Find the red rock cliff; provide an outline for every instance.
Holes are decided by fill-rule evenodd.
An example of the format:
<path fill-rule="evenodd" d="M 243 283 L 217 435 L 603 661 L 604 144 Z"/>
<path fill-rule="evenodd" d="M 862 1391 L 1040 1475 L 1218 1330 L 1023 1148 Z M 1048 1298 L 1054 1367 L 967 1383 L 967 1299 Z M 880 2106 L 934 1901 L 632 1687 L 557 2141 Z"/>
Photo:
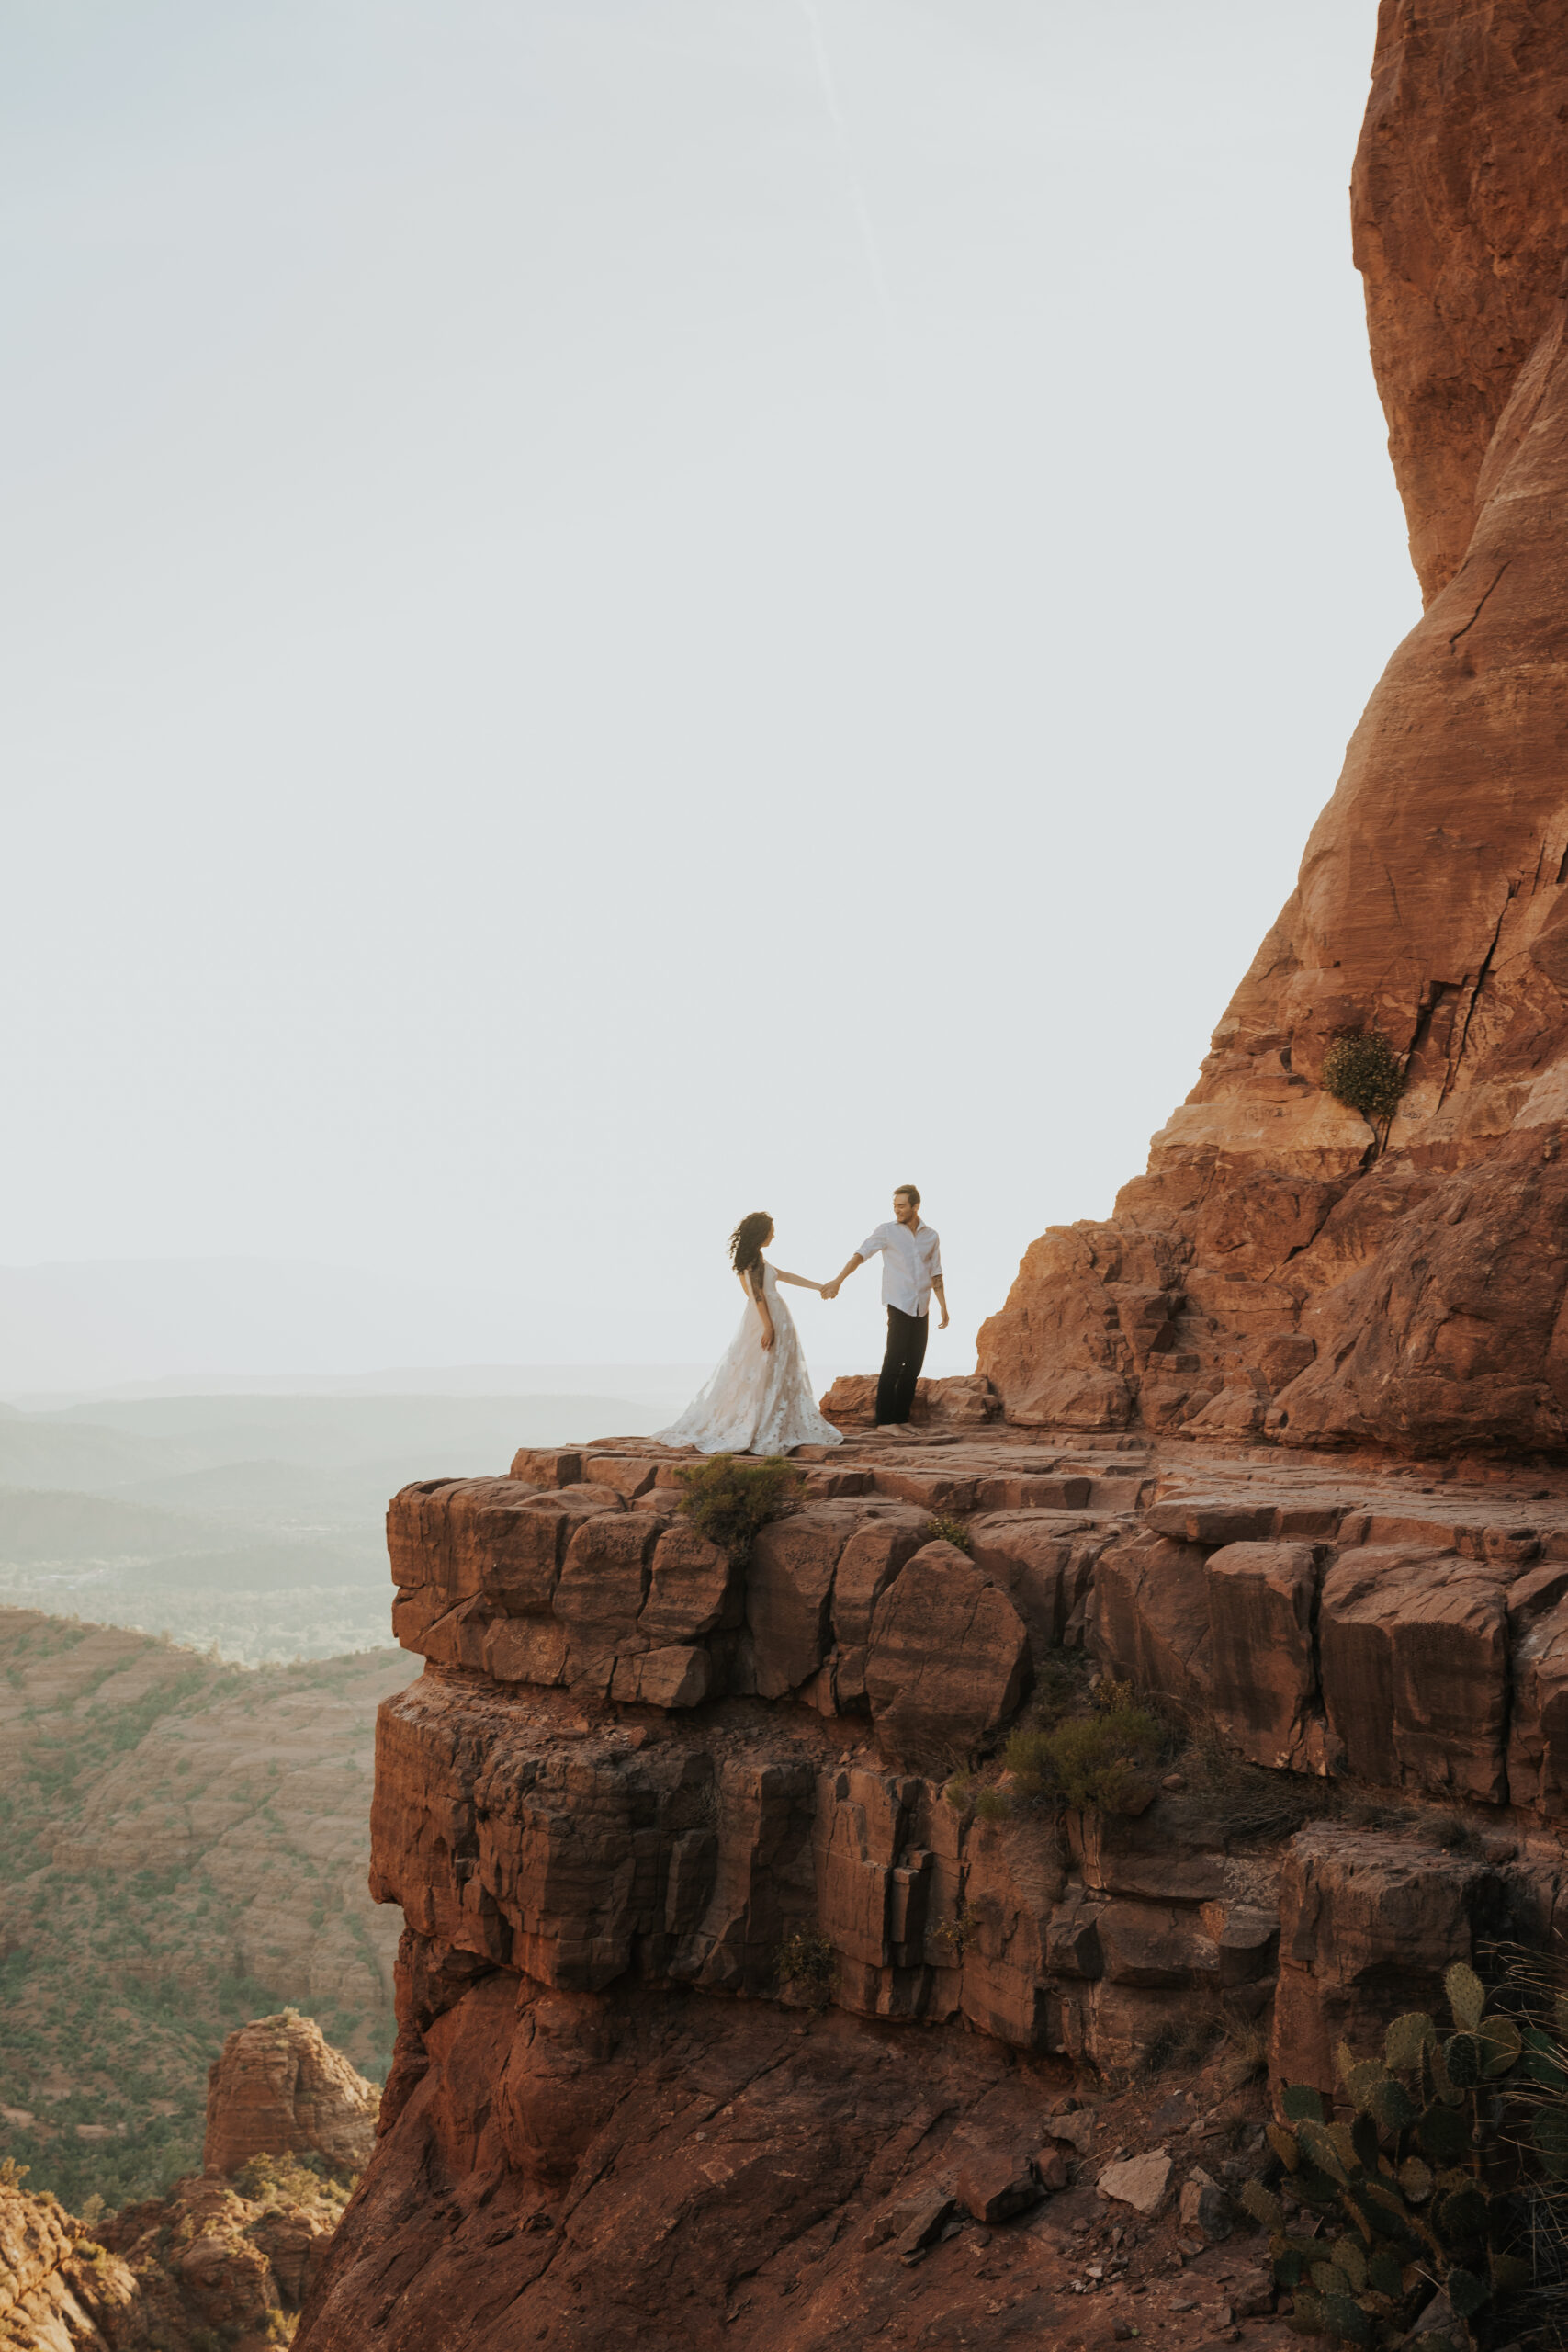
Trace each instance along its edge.
<path fill-rule="evenodd" d="M 959 1433 L 934 1421 L 905 1448 L 868 1441 L 807 1466 L 803 1508 L 764 1530 L 743 1567 L 701 1539 L 679 1511 L 681 1461 L 647 1441 L 520 1454 L 509 1478 L 433 1481 L 403 1491 L 389 1513 L 395 1621 L 427 1670 L 380 1710 L 372 1887 L 404 1911 L 397 2051 L 373 2158 L 300 2326 L 310 2352 L 430 2346 L 805 2352 L 890 2338 L 943 2347 L 998 2337 L 1058 2341 L 1070 2324 L 1074 2255 L 1096 2251 L 1106 2345 L 1119 2297 L 1170 2277 L 1182 2197 L 1214 2194 L 1217 2250 L 1247 2160 L 1216 2144 L 1195 2177 L 1159 2147 L 1152 2099 L 1135 2077 L 1175 2041 L 1207 2052 L 1182 2122 L 1238 2135 L 1261 2124 L 1263 2090 L 1218 2034 L 1271 2030 L 1274 2072 L 1332 2086 L 1335 2043 L 1375 2046 L 1393 2014 L 1438 1997 L 1444 1969 L 1497 1936 L 1542 1946 L 1568 1928 L 1568 1472 L 1469 1484 L 1270 1453 L 1194 1469 L 1126 1439 L 1048 1447 L 987 1422 Z M 1043 1685 L 1051 1724 L 1094 1664 L 1206 1723 L 1228 1760 L 1207 1781 L 1200 1755 L 1097 1805 L 1014 1803 L 997 1749 Z M 1134 2236 L 1116 2187 L 1118 2155 L 1140 2149 L 1158 2180 Z M 1172 2302 L 1163 2344 L 1182 2352 L 1209 2332 L 1190 2293 Z M 1266 2296 L 1246 2331 L 1252 2352 L 1284 2352 Z"/>
<path fill-rule="evenodd" d="M 398 1638 L 428 1663 L 379 1715 L 372 1885 L 404 1910 L 397 2052 L 372 2160 L 300 2323 L 299 2350 L 821 2352 L 877 2343 L 1111 2345 L 1157 2327 L 1169 2352 L 1228 2335 L 1255 2352 L 1284 2352 L 1271 2292 L 1229 2198 L 1264 2145 L 1258 2065 L 1332 2091 L 1336 2044 L 1364 2050 L 1496 1937 L 1544 1950 L 1568 1932 L 1568 1470 L 1476 1464 L 1475 1450 L 1568 1446 L 1568 1333 L 1560 1342 L 1568 1201 L 1558 1136 L 1568 1108 L 1568 791 L 1562 662 L 1568 388 L 1549 174 L 1568 100 L 1568 5 L 1476 6 L 1385 7 L 1357 184 L 1358 234 L 1395 456 L 1432 604 L 1373 697 L 1288 905 L 1228 1012 L 1201 1083 L 1108 1223 L 1044 1236 L 984 1337 L 982 1378 L 929 1391 L 907 1446 L 871 1439 L 807 1465 L 804 1504 L 732 1561 L 679 1512 L 679 1463 L 649 1441 L 521 1453 L 507 1478 L 428 1481 L 396 1497 L 388 1521 Z M 1089 1667 L 1207 1729 L 1110 1783 L 1036 1800 L 1010 1727 L 1089 1723 Z M 1336 1028 L 1376 1026 L 1407 1059 L 1409 1084 L 1386 1145 L 1317 1082 Z M 1458 1462 L 1346 1464 L 1321 1449 L 1365 1441 Z M 1152 2095 L 1146 2073 L 1184 2035 L 1207 2054 Z M 1164 1434 L 1230 1439 L 1224 1459 Z"/>
<path fill-rule="evenodd" d="M 1029 1250 L 1005 1307 L 982 1330 L 980 1359 L 1016 1422 L 1089 1428 L 1182 1428 L 1198 1436 L 1270 1431 L 1287 1444 L 1371 1442 L 1406 1451 L 1568 1445 L 1568 1179 L 1559 1156 L 1568 1083 L 1568 375 L 1562 286 L 1568 246 L 1568 6 L 1561 0 L 1382 0 L 1371 102 L 1354 172 L 1356 255 L 1366 283 L 1372 350 L 1427 612 L 1391 661 L 1352 739 L 1339 785 L 1309 839 L 1298 883 L 1225 1012 L 1194 1091 L 1154 1142 L 1147 1173 L 1123 1190 L 1111 1220 L 1050 1231 Z M 1380 1031 L 1405 1064 L 1406 1092 L 1386 1140 L 1322 1090 L 1324 1053 L 1337 1030 Z"/>

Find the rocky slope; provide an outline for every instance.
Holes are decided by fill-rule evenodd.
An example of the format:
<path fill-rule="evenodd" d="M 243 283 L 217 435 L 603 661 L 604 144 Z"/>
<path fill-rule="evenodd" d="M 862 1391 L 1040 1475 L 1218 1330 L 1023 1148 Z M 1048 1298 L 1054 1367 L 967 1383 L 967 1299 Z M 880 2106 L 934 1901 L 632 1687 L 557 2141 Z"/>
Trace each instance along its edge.
<path fill-rule="evenodd" d="M 1428 609 L 1393 656 L 1350 743 L 1341 781 L 1309 840 L 1298 884 L 1225 1012 L 1194 1091 L 1154 1142 L 1147 1174 L 1124 1188 L 1111 1220 L 1048 1232 L 1029 1250 L 1005 1308 L 982 1331 L 981 1360 L 1015 1420 L 1045 1426 L 1270 1434 L 1285 1445 L 1375 1444 L 1416 1454 L 1476 1448 L 1560 1453 L 1568 1443 L 1568 1179 L 1560 1149 L 1568 1100 L 1568 845 L 1562 616 L 1568 605 L 1568 354 L 1563 345 L 1568 26 L 1563 0 L 1382 0 L 1371 99 L 1355 172 L 1356 254 L 1366 283 L 1372 351 Z M 1337 1031 L 1379 1032 L 1404 1064 L 1405 1093 L 1386 1137 L 1322 1089 L 1325 1052 Z"/>
<path fill-rule="evenodd" d="M 227 2030 L 269 2004 L 289 2000 L 324 2019 L 365 2065 L 386 2064 L 396 1922 L 367 1900 L 364 1880 L 373 1715 L 378 1701 L 408 1679 L 409 1662 L 388 1650 L 302 1667 L 246 1671 L 137 1634 L 20 1611 L 0 1611 L 0 1814 L 8 1852 L 0 1905 L 0 2151 L 30 2165 L 32 2181 L 75 2204 L 96 2191 L 113 2204 L 154 2192 L 198 2161 L 207 2068 Z"/>
<path fill-rule="evenodd" d="M 212 2071 L 207 2111 L 208 2162 L 203 2171 L 178 2181 L 168 2197 L 86 2221 L 72 2214 L 51 2195 L 30 2191 L 14 2165 L 0 2178 L 0 2346 L 17 2352 L 206 2352 L 220 2342 L 234 2352 L 254 2352 L 291 2340 L 300 2302 L 313 2283 L 356 2173 L 368 2153 L 378 2095 L 307 2020 L 291 2012 L 254 2022 L 231 2035 Z"/>

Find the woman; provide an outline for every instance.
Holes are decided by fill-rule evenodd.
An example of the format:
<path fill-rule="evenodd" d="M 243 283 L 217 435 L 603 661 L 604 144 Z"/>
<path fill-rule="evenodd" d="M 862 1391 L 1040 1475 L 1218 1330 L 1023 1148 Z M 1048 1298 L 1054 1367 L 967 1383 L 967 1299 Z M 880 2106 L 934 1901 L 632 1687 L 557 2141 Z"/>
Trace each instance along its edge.
<path fill-rule="evenodd" d="M 843 1442 L 840 1432 L 818 1414 L 813 1402 L 811 1381 L 793 1318 L 777 1288 L 783 1283 L 821 1293 L 824 1285 L 769 1266 L 761 1252 L 773 1239 L 773 1221 L 766 1212 L 754 1212 L 743 1218 L 729 1239 L 731 1262 L 748 1303 L 739 1330 L 709 1380 L 675 1424 L 655 1434 L 671 1446 L 692 1446 L 705 1453 L 739 1453 L 778 1454 L 803 1444 L 831 1446 Z"/>

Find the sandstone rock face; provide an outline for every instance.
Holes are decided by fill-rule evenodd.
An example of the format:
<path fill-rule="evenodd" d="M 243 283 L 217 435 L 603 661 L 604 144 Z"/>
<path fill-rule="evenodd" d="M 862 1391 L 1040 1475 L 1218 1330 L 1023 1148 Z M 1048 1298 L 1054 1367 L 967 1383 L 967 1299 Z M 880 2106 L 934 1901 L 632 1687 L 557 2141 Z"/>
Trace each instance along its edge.
<path fill-rule="evenodd" d="M 1236 2187 L 1212 2149 L 1127 2148 L 1070 2114 L 1046 2121 L 1042 2069 L 1137 2079 L 1153 2048 L 1226 2016 L 1269 2025 L 1272 2077 L 1322 2081 L 1339 2037 L 1371 2047 L 1384 2021 L 1500 1935 L 1541 1946 L 1568 1918 L 1568 1877 L 1553 1831 L 1563 1812 L 1562 1612 L 1568 1605 L 1568 1473 L 1460 1478 L 1253 1447 L 1228 1457 L 1113 1435 L 1049 1442 L 989 1424 L 806 1460 L 807 1497 L 737 1570 L 671 1510 L 681 1457 L 627 1441 L 526 1456 L 513 1481 L 434 1482 L 393 1503 L 399 1591 L 438 1604 L 403 1622 L 426 1671 L 380 1711 L 371 1887 L 408 1922 L 398 1967 L 400 2040 L 376 2154 L 301 2328 L 304 2347 L 421 2345 L 449 2301 L 487 2352 L 541 2341 L 790 2352 L 882 2329 L 886 2276 L 938 2261 L 954 2229 L 1016 2230 L 1040 2193 L 1126 2216 L 1107 2166 L 1161 2227 L 1221 2244 Z M 1079 1704 L 1091 1669 L 1156 1696 L 1227 1760 L 1212 1781 L 1178 1770 L 1139 1815 L 1012 1803 L 998 1749 L 1040 1677 L 1045 1708 Z M 940 2137 L 908 2105 L 916 2076 L 952 2123 Z M 939 1509 L 972 1548 L 932 1534 Z M 777 2064 L 802 2035 L 803 2073 Z"/>
<path fill-rule="evenodd" d="M 0 2342 L 14 2352 L 73 2352 L 73 2347 L 98 2348 L 133 2341 L 128 2316 L 136 2298 L 136 2280 L 128 2267 L 116 2257 L 93 2261 L 76 2249 L 80 2231 L 53 2201 L 28 2195 L 18 2187 L 0 2184 Z"/>
<path fill-rule="evenodd" d="M 1032 1661 L 1036 1668 L 1053 1648 L 1080 1645 L 1095 1566 L 1111 1540 L 1104 1526 L 1064 1512 L 1020 1510 L 986 1515 L 973 1521 L 969 1530 L 975 1566 L 1006 1592 L 1028 1631 Z M 1060 1482 L 1084 1487 L 1086 1500 L 1089 1480 Z"/>
<path fill-rule="evenodd" d="M 1509 1591 L 1509 1625 L 1513 1648 L 1508 1766 L 1509 1799 L 1517 1805 L 1559 1817 L 1568 1811 L 1568 1566 L 1554 1562 L 1522 1575 Z"/>
<path fill-rule="evenodd" d="M 910 1418 L 913 1424 L 933 1423 L 955 1428 L 973 1427 L 999 1419 L 1002 1405 L 987 1380 L 978 1374 L 954 1377 L 919 1379 Z M 844 1375 L 837 1378 L 819 1403 L 824 1417 L 841 1429 L 867 1427 L 874 1423 L 877 1381 L 875 1375 Z"/>
<path fill-rule="evenodd" d="M 1475 525 L 1477 482 L 1521 371 L 1553 316 L 1568 241 L 1568 195 L 1549 163 L 1562 153 L 1562 81 L 1568 15 L 1559 0 L 1472 9 L 1455 0 L 1430 6 L 1400 0 L 1381 7 L 1371 97 L 1352 187 L 1357 266 L 1363 274 L 1374 364 L 1390 431 L 1390 450 L 1410 526 L 1412 557 L 1427 602 L 1443 589 L 1461 564 Z"/>
<path fill-rule="evenodd" d="M 1211 1689 L 1211 1629 L 1204 1551 L 1197 1544 L 1184 1544 L 1147 1530 L 1126 1542 L 1111 1547 L 1099 1565 L 1091 1600 L 1090 1639 L 1098 1656 L 1121 1678 L 1144 1690 L 1158 1691 L 1197 1707 L 1206 1702 Z"/>
<path fill-rule="evenodd" d="M 484 2345 L 491 2352 L 545 2340 L 621 2352 L 699 2352 L 737 2342 L 777 2348 L 870 2342 L 904 2290 L 904 2263 L 933 2262 L 953 2207 L 954 2120 L 973 2118 L 989 2140 L 1027 2139 L 1040 2086 L 1012 2074 L 981 2039 L 936 2031 L 874 2041 L 847 2018 L 801 2019 L 777 2007 L 622 1996 L 592 2002 L 492 1976 L 426 1988 L 425 2006 L 408 2005 L 408 2045 L 423 2052 L 418 2073 L 388 2086 L 397 2108 L 377 2155 L 378 2189 L 353 2207 L 298 2341 L 314 2352 L 358 2352 L 367 2343 Z M 470 2086 L 496 2086 L 481 2117 Z"/>
<path fill-rule="evenodd" d="M 253 2157 L 314 2154 L 344 2171 L 358 2172 L 369 2159 L 380 2095 L 323 2036 L 315 2021 L 287 2010 L 231 2033 L 210 2072 L 205 2163 L 210 2172 L 231 2175 Z"/>
<path fill-rule="evenodd" d="M 945 1749 L 961 1752 L 1002 1726 L 1016 1713 L 1029 1683 L 1029 1638 L 1022 1620 L 1005 1594 L 953 1544 L 936 1541 L 916 1554 L 879 1600 L 873 1619 L 865 1675 L 867 1693 L 884 1743 L 895 1753 L 928 1755 Z"/>
<path fill-rule="evenodd" d="M 1338 787 L 1309 839 L 1298 884 L 1223 1018 L 1195 1091 L 1154 1142 L 1147 1174 L 1124 1189 L 1111 1221 L 1049 1233 L 1028 1250 L 1006 1307 L 982 1331 L 980 1363 L 1015 1422 L 1094 1430 L 1142 1426 L 1232 1441 L 1269 1433 L 1286 1446 L 1377 1445 L 1406 1453 L 1568 1446 L 1568 1169 L 1560 1148 L 1568 1102 L 1568 821 L 1558 638 L 1568 578 L 1568 353 L 1563 339 L 1568 17 L 1562 0 L 1384 1 L 1355 183 L 1356 256 L 1366 284 L 1372 352 L 1428 610 L 1394 655 L 1352 740 Z M 1336 1032 L 1374 1029 L 1404 1061 L 1406 1091 L 1386 1138 L 1322 1089 L 1324 1056 Z"/>
<path fill-rule="evenodd" d="M 1032 1823 L 967 1821 L 944 1800 L 942 1781 L 866 1760 L 834 1765 L 830 1726 L 809 1710 L 771 1728 L 740 1714 L 696 1724 L 673 1715 L 660 1738 L 638 1745 L 612 1722 L 590 1730 L 558 1693 L 508 1694 L 436 1668 L 382 1713 L 372 1884 L 428 1943 L 564 1993 L 595 1995 L 634 1982 L 759 1997 L 781 1990 L 776 1966 L 787 1939 L 804 1929 L 822 1936 L 833 1954 L 831 2001 L 846 2014 L 938 2021 L 962 2016 L 998 2042 L 1025 2051 L 1094 2051 L 1099 1979 L 1190 1991 L 1223 1982 L 1227 1938 L 1246 1917 L 1228 1894 L 1223 1827 L 1214 1852 L 1196 1859 L 1168 1807 L 1124 1827 L 1147 1846 L 1146 1859 L 1123 1861 L 1110 1837 L 1085 1829 L 1074 1853 Z M 1253 1932 L 1254 1973 L 1267 1973 L 1271 1955 Z"/>
<path fill-rule="evenodd" d="M 346 2189 L 294 2165 L 265 2178 L 246 2178 L 246 2192 L 214 2176 L 194 2176 L 176 2184 L 168 2197 L 106 2214 L 88 2227 L 50 2196 L 32 2195 L 18 2182 L 0 2181 L 0 2343 L 7 2352 L 207 2352 L 217 2340 L 249 2347 L 287 2341 L 301 2305 L 319 2279 L 324 2257 L 346 2201 Z"/>
<path fill-rule="evenodd" d="M 1312 1704 L 1317 1686 L 1314 1627 L 1319 1577 L 1317 1548 L 1306 1544 L 1240 1543 L 1220 1546 L 1205 1561 L 1205 1594 L 1210 1637 L 1210 1685 L 1217 1712 L 1231 1731 L 1238 1750 L 1255 1764 L 1308 1769 L 1322 1750 L 1312 1736 Z"/>
<path fill-rule="evenodd" d="M 800 1697 L 829 1714 L 869 1708 L 891 1755 L 970 1745 L 1014 1714 L 1031 1682 L 1033 1658 L 1060 1643 L 1081 1644 L 1090 1574 L 1114 1522 L 1055 1508 L 1102 1490 L 1102 1513 L 1135 1495 L 1140 1482 L 1055 1472 L 1055 1455 L 1022 1449 L 1023 1467 L 998 1476 L 994 1451 L 984 1458 L 985 1476 L 961 1463 L 934 1471 L 884 1453 L 871 1469 L 830 1465 L 809 1471 L 806 1507 L 761 1530 L 744 1575 L 676 1512 L 675 1461 L 653 1447 L 643 1455 L 577 1451 L 562 1462 L 581 1477 L 555 1476 L 549 1457 L 529 1454 L 525 1479 L 428 1482 L 394 1497 L 388 1517 L 398 1639 L 435 1664 L 479 1670 L 495 1683 L 570 1690 L 577 1698 L 679 1709 L 729 1696 Z M 930 1542 L 929 1514 L 1032 1497 L 1043 1508 L 992 1511 L 977 1558 Z"/>
<path fill-rule="evenodd" d="M 1506 1797 L 1505 1741 L 1507 1703 L 1507 1588 L 1515 1571 L 1506 1566 L 1373 1545 L 1342 1558 L 1325 1577 L 1319 1621 L 1327 1718 L 1352 1772 L 1377 1785 L 1408 1782 L 1499 1803 Z"/>
<path fill-rule="evenodd" d="M 1465 1857 L 1382 1832 L 1354 1832 L 1323 1826 L 1303 1832 L 1291 1849 L 1280 1883 L 1281 1926 L 1280 1989 L 1275 2010 L 1271 2067 L 1278 2080 L 1308 2083 L 1332 2092 L 1337 2079 L 1333 2052 L 1342 2039 L 1357 2051 L 1374 2052 L 1393 2017 L 1417 2007 L 1443 2012 L 1443 1973 L 1457 1961 L 1472 1962 L 1488 1935 L 1530 1929 L 1534 1917 L 1505 1870 L 1490 1859 Z M 1553 1882 L 1546 1896 L 1549 1924 L 1559 1897 Z M 1516 1917 L 1509 1909 L 1523 1900 L 1528 1907 Z"/>

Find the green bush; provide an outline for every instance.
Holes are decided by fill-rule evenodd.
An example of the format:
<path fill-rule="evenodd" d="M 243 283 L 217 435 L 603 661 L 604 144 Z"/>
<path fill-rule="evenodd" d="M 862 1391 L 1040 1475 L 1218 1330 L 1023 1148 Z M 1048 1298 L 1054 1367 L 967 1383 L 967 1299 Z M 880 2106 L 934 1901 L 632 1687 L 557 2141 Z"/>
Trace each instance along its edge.
<path fill-rule="evenodd" d="M 976 1819 L 989 1823 L 999 1822 L 1012 1817 L 1012 1806 L 1006 1792 L 994 1787 L 987 1787 L 976 1798 L 974 1809 Z"/>
<path fill-rule="evenodd" d="M 1528 2315 L 1532 2289 L 1561 2294 L 1562 2280 L 1541 2282 L 1522 2247 L 1540 2245 L 1531 2203 L 1554 2201 L 1568 2180 L 1568 2005 L 1558 1996 L 1551 2030 L 1526 2007 L 1521 2018 L 1492 2009 L 1479 1977 L 1457 1963 L 1444 1980 L 1456 2030 L 1444 2039 L 1427 2013 L 1405 2014 L 1388 2028 L 1382 2058 L 1359 2061 L 1341 2043 L 1337 2061 L 1352 2121 L 1331 2121 L 1317 2090 L 1292 2085 L 1281 2095 L 1285 2123 L 1269 2125 L 1268 2138 L 1284 2174 L 1280 2187 L 1317 2218 L 1311 2230 L 1289 2227 L 1283 2200 L 1258 2179 L 1247 2184 L 1241 2202 L 1268 2231 L 1276 2283 L 1293 2298 L 1292 2326 L 1371 2348 L 1401 2344 L 1436 2289 L 1444 2291 L 1457 2324 L 1453 2333 L 1428 2331 L 1416 2340 L 1416 2352 L 1462 2352 Z"/>
<path fill-rule="evenodd" d="M 928 1542 L 946 1542 L 970 1556 L 973 1552 L 973 1540 L 968 1527 L 963 1521 L 944 1515 L 934 1515 L 927 1521 L 923 1532 Z"/>
<path fill-rule="evenodd" d="M 836 1955 L 829 1938 L 818 1928 L 798 1930 L 784 1941 L 775 1956 L 774 1973 L 782 1986 L 793 1986 L 805 1993 L 812 2008 L 821 2009 L 828 2005 L 836 1974 Z"/>
<path fill-rule="evenodd" d="M 358 2177 L 346 2167 L 333 2164 L 312 2150 L 305 2153 L 259 2154 L 248 2159 L 233 2177 L 240 2195 L 269 2208 L 301 2203 L 323 2197 L 339 2203 L 345 2202 Z"/>
<path fill-rule="evenodd" d="M 703 1535 L 727 1552 L 737 1566 L 746 1566 L 761 1528 L 798 1507 L 805 1483 L 803 1475 L 781 1457 L 769 1457 L 754 1464 L 738 1463 L 731 1454 L 720 1453 L 677 1474 L 682 1491 L 676 1507 L 689 1517 Z"/>
<path fill-rule="evenodd" d="M 978 1935 L 980 1923 L 977 1916 L 961 1903 L 951 1918 L 940 1920 L 930 1932 L 928 1942 L 935 1942 L 941 1949 L 944 1958 L 936 1964 L 957 1967 L 962 1965 L 965 1954 Z"/>
<path fill-rule="evenodd" d="M 1118 1691 L 1118 1702 L 1087 1716 L 1072 1717 L 1049 1728 L 1016 1730 L 1007 1742 L 1003 1757 L 1021 1797 L 1055 1799 L 1072 1807 L 1111 1813 L 1137 1813 L 1151 1801 L 1167 1739 L 1166 1729 L 1149 1710 L 1125 1701 Z"/>
<path fill-rule="evenodd" d="M 1355 1030 L 1337 1032 L 1325 1053 L 1323 1067 L 1324 1090 L 1375 1125 L 1392 1119 L 1404 1092 L 1405 1080 L 1400 1062 L 1387 1040 L 1375 1031 Z"/>

